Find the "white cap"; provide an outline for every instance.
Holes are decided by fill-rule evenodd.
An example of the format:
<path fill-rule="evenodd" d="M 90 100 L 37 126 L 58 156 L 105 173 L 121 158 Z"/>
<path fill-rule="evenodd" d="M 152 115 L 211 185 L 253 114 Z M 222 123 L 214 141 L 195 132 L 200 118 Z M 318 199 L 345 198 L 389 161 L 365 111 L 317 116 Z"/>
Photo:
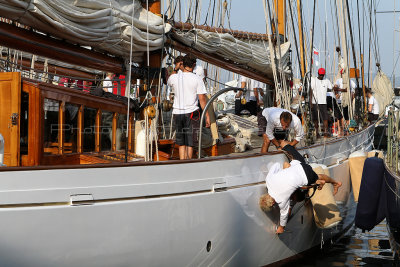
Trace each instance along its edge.
<path fill-rule="evenodd" d="M 193 73 L 194 73 L 202 79 L 205 77 L 204 72 L 204 70 L 202 66 L 196 66 L 194 70 L 193 69 Z"/>

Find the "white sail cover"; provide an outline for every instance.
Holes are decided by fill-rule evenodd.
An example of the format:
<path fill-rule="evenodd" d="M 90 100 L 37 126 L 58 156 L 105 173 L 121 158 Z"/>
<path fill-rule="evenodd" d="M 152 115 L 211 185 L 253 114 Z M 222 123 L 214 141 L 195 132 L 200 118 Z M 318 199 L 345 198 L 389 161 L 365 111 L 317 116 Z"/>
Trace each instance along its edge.
<path fill-rule="evenodd" d="M 135 63 L 142 60 L 143 52 L 147 50 L 147 22 L 148 20 L 149 40 L 149 50 L 152 51 L 162 48 L 166 32 L 170 31 L 172 25 L 164 24 L 162 18 L 142 8 L 141 3 L 137 0 L 24 0 L 0 0 L 0 16 L 23 24 L 45 33 L 85 46 L 90 46 L 110 53 L 111 54 L 125 57 L 129 57 L 131 35 L 133 34 L 133 48 Z M 132 8 L 135 9 L 132 29 Z"/>
<path fill-rule="evenodd" d="M 394 93 L 391 82 L 387 76 L 380 70 L 379 70 L 373 82 L 372 88 L 372 92 L 374 92 L 374 96 L 378 102 L 379 104 L 379 113 L 382 114 L 386 111 L 385 110 L 386 106 L 390 104 L 392 102 L 394 95 Z"/>
<path fill-rule="evenodd" d="M 214 54 L 237 63 L 242 64 L 264 73 L 272 74 L 271 60 L 267 41 L 244 41 L 234 38 L 230 33 L 224 33 L 210 32 L 199 29 L 188 31 L 180 31 L 176 30 L 173 37 L 188 46 L 210 55 Z M 279 65 L 277 62 L 277 68 L 282 67 L 279 69 L 286 73 L 290 73 L 289 65 L 290 57 L 289 53 L 290 43 L 288 42 L 281 45 L 280 49 L 276 48 L 276 58 L 281 61 Z"/>

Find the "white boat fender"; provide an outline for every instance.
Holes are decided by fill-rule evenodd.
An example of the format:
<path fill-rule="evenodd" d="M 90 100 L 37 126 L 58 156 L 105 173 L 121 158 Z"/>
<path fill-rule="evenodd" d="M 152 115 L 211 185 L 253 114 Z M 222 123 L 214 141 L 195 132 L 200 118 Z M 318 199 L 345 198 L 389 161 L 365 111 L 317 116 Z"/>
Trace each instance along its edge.
<path fill-rule="evenodd" d="M 140 156 L 142 156 L 144 157 L 146 153 L 146 141 L 145 130 L 143 129 L 141 129 L 138 134 L 137 137 L 136 145 L 136 149 L 135 153 Z"/>
<path fill-rule="evenodd" d="M 3 137 L 1 133 L 0 134 L 0 166 L 4 166 L 4 142 L 5 142 Z"/>

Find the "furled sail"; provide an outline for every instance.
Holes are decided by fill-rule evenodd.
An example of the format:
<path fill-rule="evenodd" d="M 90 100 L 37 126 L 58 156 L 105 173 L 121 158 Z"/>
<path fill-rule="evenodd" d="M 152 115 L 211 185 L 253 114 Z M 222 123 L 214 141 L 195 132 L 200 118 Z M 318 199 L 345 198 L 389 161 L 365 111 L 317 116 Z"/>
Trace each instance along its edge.
<path fill-rule="evenodd" d="M 0 0 L 0 16 L 20 23 L 33 28 L 44 33 L 67 40 L 67 41 L 85 46 L 90 46 L 98 50 L 104 51 L 117 56 L 129 57 L 131 35 L 133 35 L 133 40 L 134 62 L 142 62 L 143 54 L 147 49 L 147 25 L 149 32 L 149 50 L 152 51 L 162 48 L 164 43 L 165 33 L 170 31 L 171 25 L 163 23 L 162 18 L 144 9 L 138 0 L 94 0 Z M 132 7 L 135 10 L 132 29 Z"/>
<path fill-rule="evenodd" d="M 377 73 L 372 86 L 372 91 L 374 92 L 374 96 L 378 102 L 379 104 L 379 113 L 381 114 L 386 111 L 385 110 L 386 106 L 390 104 L 392 102 L 394 95 L 392 85 L 390 80 L 380 69 Z"/>
<path fill-rule="evenodd" d="M 251 68 L 265 74 L 272 75 L 271 59 L 267 41 L 263 40 L 240 40 L 228 33 L 211 32 L 200 29 L 195 29 L 188 31 L 180 31 L 179 29 L 175 29 L 172 34 L 174 39 L 205 54 L 213 55 L 217 55 L 231 61 Z M 278 61 L 281 60 L 279 65 L 277 61 L 277 68 L 287 74 L 290 73 L 290 55 L 289 51 L 291 43 L 287 42 L 281 45 L 280 48 L 276 48 L 275 56 Z"/>

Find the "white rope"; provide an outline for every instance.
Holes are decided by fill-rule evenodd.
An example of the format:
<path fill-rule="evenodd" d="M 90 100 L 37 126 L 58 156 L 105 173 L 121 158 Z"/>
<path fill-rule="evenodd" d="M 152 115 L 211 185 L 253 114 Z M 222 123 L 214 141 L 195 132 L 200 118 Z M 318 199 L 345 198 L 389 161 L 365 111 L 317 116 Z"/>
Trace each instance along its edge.
<path fill-rule="evenodd" d="M 149 56 L 150 58 L 149 52 L 150 54 L 149 41 L 149 10 L 149 5 L 148 0 L 146 0 L 146 8 L 147 12 L 146 21 L 146 39 L 147 48 L 146 53 L 147 51 L 147 65 L 149 68 L 150 64 L 149 60 L 150 62 Z M 147 89 L 150 90 L 150 88 Z"/>
<path fill-rule="evenodd" d="M 149 152 L 149 145 L 148 147 L 149 140 L 148 140 L 149 138 L 148 133 L 149 135 L 148 130 L 148 116 L 147 112 L 143 112 L 145 113 L 145 161 L 147 162 L 149 159 L 148 154 L 149 154 L 148 150 Z"/>
<path fill-rule="evenodd" d="M 280 77 L 282 83 L 281 88 L 283 92 L 284 108 L 288 110 L 290 110 L 290 100 L 288 92 L 288 90 L 286 82 L 286 78 L 282 70 L 282 64 L 281 60 L 282 54 L 281 48 L 280 37 L 278 33 L 276 38 L 277 40 L 277 45 L 279 53 L 279 58 L 277 58 L 278 62 L 278 70 Z M 273 20 L 275 25 L 275 29 L 278 29 L 277 16 L 274 8 L 272 12 Z M 275 54 L 276 56 L 276 51 Z"/>
<path fill-rule="evenodd" d="M 173 115 L 174 115 L 172 112 L 171 117 L 170 125 L 169 134 L 169 139 L 172 139 L 172 134 L 173 120 Z"/>
<path fill-rule="evenodd" d="M 131 88 L 131 76 L 132 60 L 133 40 L 133 32 L 132 32 L 131 36 L 130 45 L 130 54 L 129 58 L 128 75 L 127 88 L 126 86 L 128 100 L 127 111 L 127 121 L 126 130 L 127 128 L 126 135 L 126 142 L 130 143 L 129 142 L 128 138 L 129 136 L 129 132 L 130 112 L 130 108 Z M 133 0 L 132 3 L 132 19 L 131 30 L 133 31 L 133 26 L 134 10 L 135 6 L 134 3 L 135 1 Z M 133 126 L 132 126 L 131 131 L 132 133 L 132 130 Z"/>
<path fill-rule="evenodd" d="M 280 107 L 284 106 L 282 104 L 281 94 L 282 90 L 278 81 L 276 72 L 275 57 L 276 52 L 272 45 L 271 39 L 272 33 L 270 32 L 270 28 L 267 26 L 268 43 L 269 47 L 271 65 L 272 67 L 276 93 L 277 99 L 277 103 L 279 98 L 279 102 L 278 106 Z M 270 20 L 269 15 L 266 8 L 266 0 L 262 0 L 264 9 L 264 13 L 267 25 Z"/>
<path fill-rule="evenodd" d="M 155 119 L 154 119 L 152 124 L 153 132 L 153 136 L 155 143 L 155 149 L 156 157 L 157 161 L 159 161 L 158 148 L 158 139 L 157 128 L 157 124 L 159 116 L 159 111 L 160 110 L 156 109 L 156 114 Z"/>

